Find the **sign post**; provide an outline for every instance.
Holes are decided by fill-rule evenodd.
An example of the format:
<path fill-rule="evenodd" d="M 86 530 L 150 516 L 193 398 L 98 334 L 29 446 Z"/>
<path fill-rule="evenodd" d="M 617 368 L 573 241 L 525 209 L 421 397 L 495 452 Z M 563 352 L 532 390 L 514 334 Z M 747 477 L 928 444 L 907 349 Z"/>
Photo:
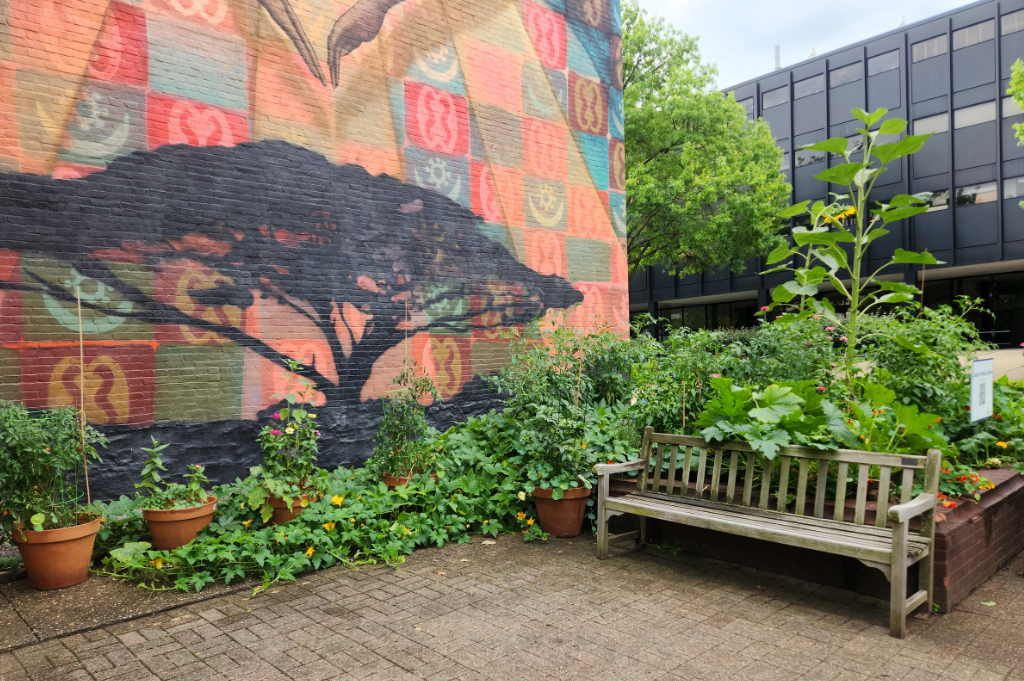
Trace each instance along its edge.
<path fill-rule="evenodd" d="M 985 359 L 983 360 L 973 360 L 971 368 L 971 376 L 970 409 L 971 415 L 970 419 L 972 423 L 993 416 L 993 389 L 994 359 Z"/>

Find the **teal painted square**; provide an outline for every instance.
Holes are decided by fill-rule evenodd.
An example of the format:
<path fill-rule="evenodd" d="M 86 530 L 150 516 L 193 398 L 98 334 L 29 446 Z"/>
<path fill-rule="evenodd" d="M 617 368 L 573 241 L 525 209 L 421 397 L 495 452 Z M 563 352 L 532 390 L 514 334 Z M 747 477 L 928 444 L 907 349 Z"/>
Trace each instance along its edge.
<path fill-rule="evenodd" d="M 566 12 L 565 0 L 536 0 L 538 4 L 542 5 L 562 14 Z"/>
<path fill-rule="evenodd" d="M 408 78 L 419 81 L 464 97 L 467 96 L 465 82 L 456 50 L 453 44 L 433 45 L 430 49 L 414 49 L 412 63 L 407 72 Z"/>
<path fill-rule="evenodd" d="M 621 34 L 621 4 L 620 0 L 610 0 L 610 15 L 612 32 L 616 34 Z"/>
<path fill-rule="evenodd" d="M 609 39 L 606 34 L 571 19 L 567 19 L 568 51 L 568 67 L 582 75 L 599 80 L 606 84 L 611 82 L 611 60 Z"/>
<path fill-rule="evenodd" d="M 406 170 L 406 181 L 411 182 L 422 188 L 437 192 L 471 209 L 469 169 L 468 161 L 463 157 L 454 157 L 428 152 L 408 145 L 404 150 Z"/>
<path fill-rule="evenodd" d="M 535 63 L 524 62 L 522 75 L 523 109 L 524 114 L 536 118 L 563 122 L 566 116 L 567 88 L 566 76 L 564 72 L 548 70 Z"/>
<path fill-rule="evenodd" d="M 162 21 L 150 12 L 147 23 L 149 50 L 150 87 L 156 91 L 197 100 L 220 106 L 243 110 L 248 109 L 247 84 L 247 60 L 245 44 L 235 36 L 206 30 L 194 24 L 188 26 Z"/>
<path fill-rule="evenodd" d="M 613 191 L 609 191 L 609 196 L 611 219 L 613 229 L 616 235 L 621 238 L 626 236 L 627 215 L 626 210 L 626 194 Z"/>
<path fill-rule="evenodd" d="M 70 163 L 95 166 L 105 166 L 116 158 L 134 151 L 148 148 L 145 114 L 146 100 L 145 90 L 116 84 L 93 81 L 84 81 L 67 127 L 65 142 L 59 153 L 60 160 Z"/>
<path fill-rule="evenodd" d="M 609 162 L 608 138 L 575 131 L 573 131 L 574 140 L 584 158 L 592 183 L 597 190 L 608 190 Z"/>
<path fill-rule="evenodd" d="M 623 93 L 613 87 L 608 87 L 609 117 L 609 134 L 616 139 L 624 140 L 624 116 Z"/>
<path fill-rule="evenodd" d="M 157 421 L 170 421 L 200 423 L 241 418 L 244 356 L 245 349 L 237 345 L 197 346 L 164 344 L 159 347 L 156 356 L 156 386 L 155 417 Z"/>
<path fill-rule="evenodd" d="M 488 239 L 493 242 L 503 247 L 507 250 L 511 251 L 511 245 L 508 231 L 505 225 L 492 223 L 481 222 L 477 224 L 478 231 Z"/>
<path fill-rule="evenodd" d="M 566 237 L 566 247 L 568 278 L 572 282 L 605 282 L 610 281 L 610 263 L 611 245 L 605 241 L 572 237 Z"/>
<path fill-rule="evenodd" d="M 405 81 L 400 78 L 392 78 L 389 79 L 389 99 L 391 107 L 392 123 L 394 129 L 395 143 L 400 148 L 406 144 L 405 125 Z"/>

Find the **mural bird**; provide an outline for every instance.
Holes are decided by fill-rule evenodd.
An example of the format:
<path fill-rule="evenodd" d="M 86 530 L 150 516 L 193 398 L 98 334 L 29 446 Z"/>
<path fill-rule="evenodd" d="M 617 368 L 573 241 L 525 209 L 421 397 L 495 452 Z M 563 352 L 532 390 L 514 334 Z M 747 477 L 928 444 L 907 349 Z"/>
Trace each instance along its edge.
<path fill-rule="evenodd" d="M 388 11 L 404 0 L 357 0 L 354 4 L 337 19 L 327 39 L 328 59 L 332 86 L 337 87 L 340 81 L 340 59 L 361 45 L 374 39 L 380 31 Z M 296 47 L 298 52 L 313 75 L 325 86 L 326 81 L 318 58 L 297 14 L 288 0 L 258 0 L 278 26 L 282 29 Z"/>

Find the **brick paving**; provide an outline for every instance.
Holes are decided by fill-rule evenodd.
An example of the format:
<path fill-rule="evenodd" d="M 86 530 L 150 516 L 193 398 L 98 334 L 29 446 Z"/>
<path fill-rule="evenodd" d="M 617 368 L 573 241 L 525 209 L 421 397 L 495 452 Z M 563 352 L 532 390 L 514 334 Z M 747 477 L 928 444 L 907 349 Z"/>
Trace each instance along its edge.
<path fill-rule="evenodd" d="M 590 537 L 525 545 L 514 537 L 501 537 L 495 545 L 473 544 L 419 551 L 398 569 L 385 566 L 341 567 L 308 575 L 294 584 L 275 586 L 266 595 L 234 594 L 140 619 L 41 643 L 0 655 L 0 678 L 4 681 L 106 679 L 156 680 L 489 679 L 630 679 L 829 680 L 878 679 L 1024 679 L 1024 583 L 1019 556 L 950 614 L 910 622 L 910 635 L 902 641 L 887 636 L 887 603 L 848 592 L 683 554 L 674 557 L 652 549 L 638 553 L 617 552 L 612 559 L 598 563 Z"/>

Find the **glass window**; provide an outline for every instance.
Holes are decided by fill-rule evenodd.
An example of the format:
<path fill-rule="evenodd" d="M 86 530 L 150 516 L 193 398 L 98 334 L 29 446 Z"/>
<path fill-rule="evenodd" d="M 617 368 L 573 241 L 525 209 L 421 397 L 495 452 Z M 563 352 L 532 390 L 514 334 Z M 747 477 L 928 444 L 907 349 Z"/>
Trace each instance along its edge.
<path fill-rule="evenodd" d="M 1001 34 L 1006 35 L 1014 33 L 1019 31 L 1024 30 L 1024 10 L 1005 15 L 1001 19 Z"/>
<path fill-rule="evenodd" d="M 996 120 L 996 101 L 992 101 L 960 109 L 954 111 L 954 128 L 958 129 Z"/>
<path fill-rule="evenodd" d="M 825 161 L 827 153 L 818 151 L 812 151 L 800 149 L 795 152 L 795 165 L 797 168 Z"/>
<path fill-rule="evenodd" d="M 913 135 L 921 135 L 931 133 L 939 133 L 948 132 L 949 128 L 949 119 L 948 112 L 914 120 L 913 125 Z"/>
<path fill-rule="evenodd" d="M 968 186 L 957 188 L 956 193 L 956 203 L 957 207 L 974 205 L 992 202 L 996 201 L 998 197 L 997 192 L 997 184 L 993 182 Z"/>
<path fill-rule="evenodd" d="M 897 49 L 868 59 L 867 68 L 868 77 L 889 71 L 898 69 L 900 65 L 899 50 Z"/>
<path fill-rule="evenodd" d="M 994 39 L 994 20 L 988 20 L 953 32 L 953 47 L 954 51 Z"/>
<path fill-rule="evenodd" d="M 949 205 L 949 191 L 947 190 L 932 192 L 930 197 L 928 200 L 928 212 L 931 212 L 948 209 Z"/>
<path fill-rule="evenodd" d="M 818 75 L 804 80 L 799 81 L 794 84 L 794 100 L 799 99 L 824 91 L 825 79 L 823 73 Z"/>
<path fill-rule="evenodd" d="M 859 133 L 855 135 L 847 138 L 847 154 L 851 156 L 863 150 L 864 137 Z M 831 158 L 842 158 L 843 154 L 833 153 Z"/>
<path fill-rule="evenodd" d="M 683 325 L 692 330 L 695 330 L 707 328 L 707 321 L 706 306 L 700 305 L 701 306 L 687 307 L 683 309 Z"/>
<path fill-rule="evenodd" d="M 754 117 L 754 101 L 752 97 L 745 99 L 737 102 L 744 108 L 747 118 L 752 120 Z"/>
<path fill-rule="evenodd" d="M 788 86 L 784 86 L 764 93 L 762 95 L 762 108 L 765 109 L 771 108 L 788 102 L 788 97 L 789 93 Z"/>
<path fill-rule="evenodd" d="M 917 43 L 912 46 L 912 60 L 914 63 L 941 55 L 946 53 L 947 49 L 947 35 L 941 35 L 930 39 Z"/>
<path fill-rule="evenodd" d="M 1020 198 L 1024 197 L 1024 177 L 1013 178 L 1005 179 L 1003 183 L 1003 198 L 1006 199 Z"/>
<path fill-rule="evenodd" d="M 859 62 L 830 71 L 829 77 L 830 87 L 834 88 L 855 81 L 860 80 L 862 76 L 862 64 Z"/>
<path fill-rule="evenodd" d="M 1002 101 L 1002 116 L 1005 118 L 1017 115 L 1024 113 L 1020 105 L 1011 97 L 1004 97 Z"/>

